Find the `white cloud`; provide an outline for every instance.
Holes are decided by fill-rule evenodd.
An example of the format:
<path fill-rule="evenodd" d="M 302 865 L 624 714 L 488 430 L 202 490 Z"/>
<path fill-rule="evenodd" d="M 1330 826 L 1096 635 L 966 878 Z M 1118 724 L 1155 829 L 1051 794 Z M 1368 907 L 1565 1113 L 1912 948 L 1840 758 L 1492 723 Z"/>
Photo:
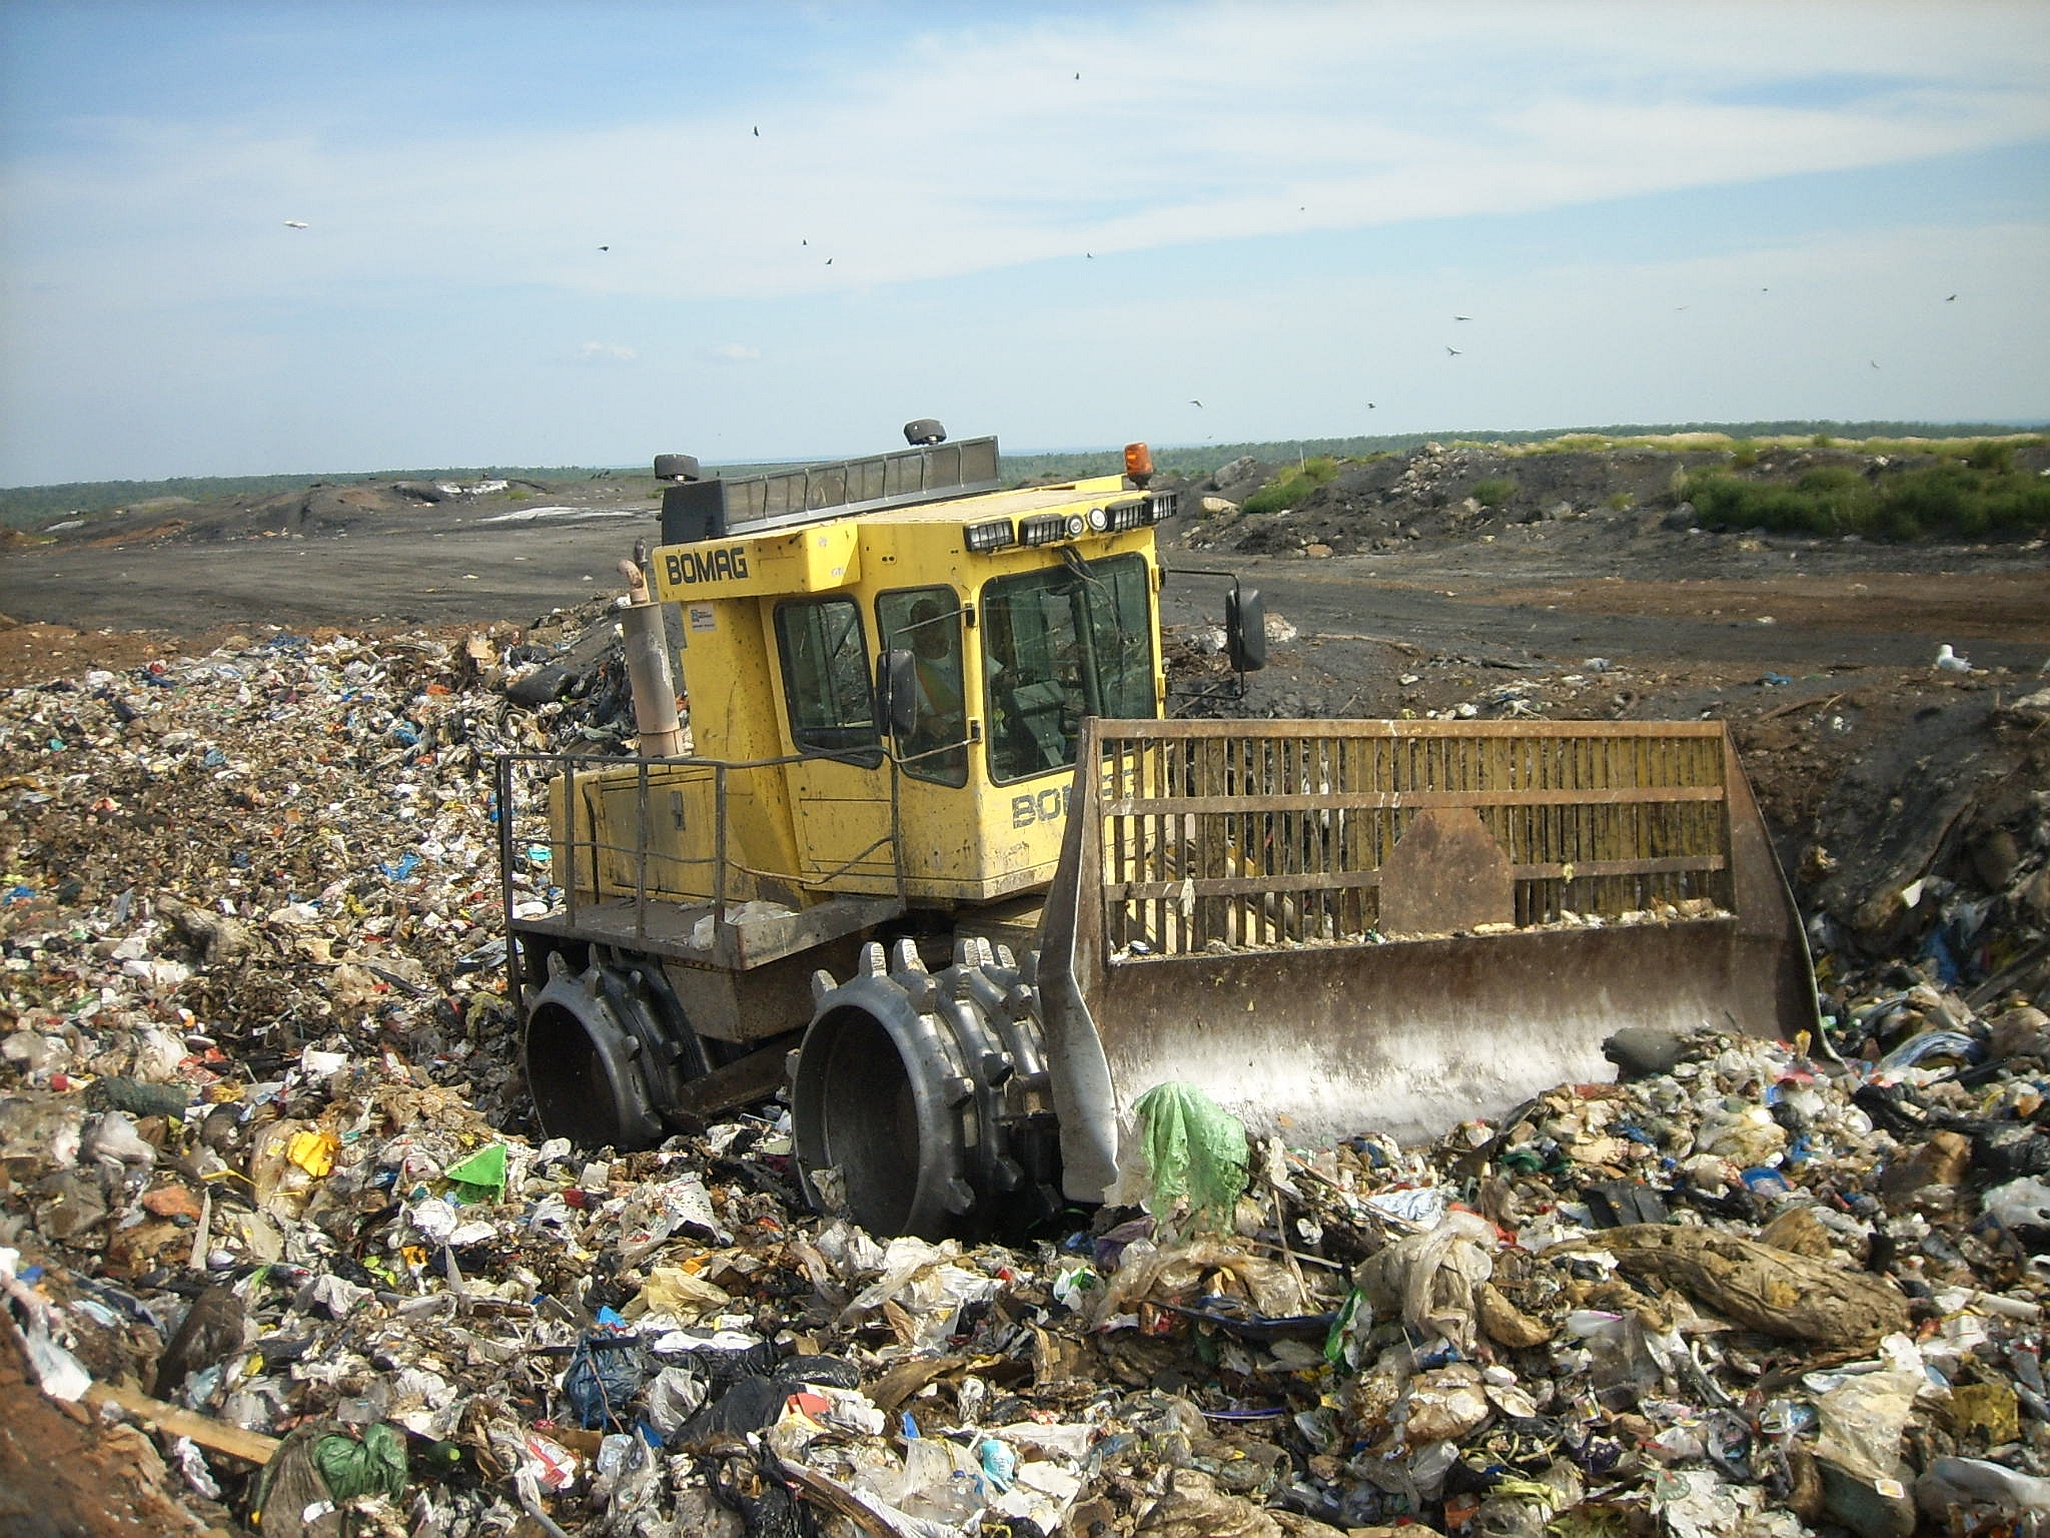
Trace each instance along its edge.
<path fill-rule="evenodd" d="M 758 348 L 739 343 L 724 343 L 708 348 L 705 356 L 715 363 L 737 365 L 760 361 L 761 353 Z"/>
<path fill-rule="evenodd" d="M 634 349 L 618 344 L 587 340 L 578 350 L 577 355 L 580 362 L 599 364 L 606 364 L 635 361 L 639 355 Z"/>
<path fill-rule="evenodd" d="M 39 164 L 15 180 L 15 220 L 80 232 L 77 247 L 48 250 L 49 271 L 100 276 L 146 301 L 221 293 L 305 296 L 337 286 L 529 285 L 587 295 L 689 300 L 828 294 L 1044 260 L 1266 234 L 1546 209 L 1617 196 L 1893 163 L 2050 135 L 2050 11 L 2032 7 L 1795 6 L 1698 12 L 1614 6 L 1190 7 L 931 35 L 758 106 L 759 139 L 721 104 L 623 125 L 442 138 L 386 150 L 321 139 L 106 120 L 98 156 Z M 277 225 L 283 204 L 318 223 L 319 243 Z M 537 238 L 533 209 L 554 215 Z"/>

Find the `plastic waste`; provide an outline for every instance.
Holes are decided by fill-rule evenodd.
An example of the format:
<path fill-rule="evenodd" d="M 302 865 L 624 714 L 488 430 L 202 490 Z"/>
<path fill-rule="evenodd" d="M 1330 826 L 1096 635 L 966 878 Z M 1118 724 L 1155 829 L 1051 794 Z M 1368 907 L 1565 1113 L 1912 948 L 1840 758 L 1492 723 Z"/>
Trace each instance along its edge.
<path fill-rule="evenodd" d="M 360 1439 L 337 1433 L 322 1437 L 313 1445 L 313 1462 L 336 1502 L 347 1502 L 366 1495 L 381 1494 L 396 1501 L 405 1491 L 408 1475 L 408 1453 L 404 1435 L 388 1423 L 378 1422 L 365 1428 Z"/>
<path fill-rule="evenodd" d="M 1157 1220 L 1173 1216 L 1184 1204 L 1197 1226 L 1228 1225 L 1231 1209 L 1246 1184 L 1249 1150 L 1244 1125 L 1195 1086 L 1171 1082 L 1150 1088 L 1133 1103 L 1150 1183 L 1144 1206 Z"/>

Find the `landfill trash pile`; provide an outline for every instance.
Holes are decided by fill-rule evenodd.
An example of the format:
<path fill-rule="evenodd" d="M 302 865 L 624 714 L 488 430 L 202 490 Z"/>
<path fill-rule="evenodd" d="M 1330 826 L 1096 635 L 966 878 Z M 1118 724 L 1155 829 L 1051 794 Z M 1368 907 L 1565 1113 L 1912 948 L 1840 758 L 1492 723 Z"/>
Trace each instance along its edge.
<path fill-rule="evenodd" d="M 1333 1148 L 1257 1143 L 1202 1095 L 1164 1084 L 1142 1099 L 1123 1200 L 1012 1246 L 875 1237 L 803 1206 L 778 1105 L 624 1156 L 532 1138 L 503 978 L 491 754 L 622 735 L 584 687 L 518 703 L 518 683 L 580 646 L 574 622 L 530 651 L 455 635 L 272 637 L 126 674 L 93 673 L 0 695 L 0 1287 L 6 1316 L 2 1422 L 60 1403 L 145 1471 L 194 1532 L 673 1535 L 1323 1535 L 1425 1530 L 1489 1536 L 2004 1533 L 2050 1529 L 2050 1404 L 2040 1361 L 2050 1274 L 2050 1043 L 2036 907 L 2050 825 L 2041 794 L 1951 809 L 1969 843 L 1922 845 L 1925 920 L 1950 924 L 1941 951 L 1905 927 L 1896 954 L 1826 957 L 1828 1026 L 1813 1042 L 1616 1036 L 1617 1082 L 1555 1088 L 1507 1116 L 1407 1149 L 1369 1129 Z M 1995 830 L 2008 836 L 1998 894 L 1960 873 Z M 514 901 L 547 900 L 546 847 L 519 852 Z M 1982 903 L 1961 945 L 1957 903 Z M 602 672 L 598 643 L 569 672 Z"/>

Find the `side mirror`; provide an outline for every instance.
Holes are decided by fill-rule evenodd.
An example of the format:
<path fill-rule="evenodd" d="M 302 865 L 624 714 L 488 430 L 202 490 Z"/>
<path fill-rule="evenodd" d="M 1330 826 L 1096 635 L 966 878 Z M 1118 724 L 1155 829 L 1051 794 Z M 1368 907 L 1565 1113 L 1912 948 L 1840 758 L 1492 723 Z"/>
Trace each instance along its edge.
<path fill-rule="evenodd" d="M 1241 673 L 1262 670 L 1267 662 L 1267 640 L 1263 600 L 1258 590 L 1234 586 L 1226 597 L 1226 629 L 1229 660 L 1234 670 Z"/>
<path fill-rule="evenodd" d="M 876 693 L 879 712 L 891 735 L 901 738 L 911 735 L 917 723 L 918 694 L 915 655 L 910 650 L 892 650 L 885 653 L 878 659 L 876 673 Z"/>

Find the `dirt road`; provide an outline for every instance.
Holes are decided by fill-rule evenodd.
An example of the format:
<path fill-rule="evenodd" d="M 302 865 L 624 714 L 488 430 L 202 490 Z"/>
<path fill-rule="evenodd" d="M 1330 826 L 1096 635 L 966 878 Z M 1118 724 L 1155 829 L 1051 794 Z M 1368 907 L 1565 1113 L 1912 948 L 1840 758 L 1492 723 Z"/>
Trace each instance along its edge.
<path fill-rule="evenodd" d="M 1491 662 L 1577 663 L 1590 656 L 1795 674 L 1831 666 L 1925 668 L 1945 641 L 1982 666 L 2032 671 L 2050 655 L 2050 560 L 2022 547 L 1882 547 L 1671 533 L 1607 522 L 1521 527 L 1493 540 L 1422 538 L 1395 552 L 1320 559 L 1170 551 L 1175 567 L 1234 570 L 1298 629 L 1313 671 L 1360 677 L 1387 664 L 1382 646 Z M 658 531 L 651 507 L 589 494 L 557 506 L 447 505 L 361 522 L 342 532 L 13 550 L 0 555 L 0 609 L 18 620 L 192 634 L 224 627 L 528 621 L 617 586 L 616 562 Z M 1179 624 L 1221 614 L 1221 583 L 1194 578 L 1168 583 L 1165 616 Z"/>

